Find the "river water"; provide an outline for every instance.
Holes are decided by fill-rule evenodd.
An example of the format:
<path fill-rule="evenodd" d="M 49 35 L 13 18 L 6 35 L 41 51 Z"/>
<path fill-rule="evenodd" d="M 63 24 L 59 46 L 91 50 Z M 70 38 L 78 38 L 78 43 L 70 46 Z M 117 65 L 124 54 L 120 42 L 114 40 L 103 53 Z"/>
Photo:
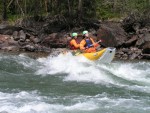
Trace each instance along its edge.
<path fill-rule="evenodd" d="M 56 57 L 50 56 L 43 58 L 34 59 L 27 56 L 23 54 L 18 55 L 2 54 L 1 52 L 0 57 L 0 113 L 150 113 L 150 61 L 134 61 L 130 62 L 124 61 L 114 61 L 109 64 L 102 64 L 97 61 L 93 62 L 87 61 L 86 59 L 82 58 L 73 57 L 70 53 L 65 56 L 60 54 L 60 55 Z"/>

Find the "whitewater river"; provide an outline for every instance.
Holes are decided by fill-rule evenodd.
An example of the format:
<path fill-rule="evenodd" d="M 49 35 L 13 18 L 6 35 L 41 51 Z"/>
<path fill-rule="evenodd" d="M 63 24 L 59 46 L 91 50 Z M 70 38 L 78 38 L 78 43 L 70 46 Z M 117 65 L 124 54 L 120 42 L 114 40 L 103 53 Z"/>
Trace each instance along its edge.
<path fill-rule="evenodd" d="M 49 56 L 44 58 L 33 59 L 23 54 L 16 55 L 2 54 L 1 52 L 0 57 L 0 113 L 150 113 L 150 61 L 136 61 L 132 62 L 118 61 L 114 61 L 109 64 L 101 64 L 97 61 L 98 62 L 90 62 L 83 58 L 78 58 L 68 54 L 66 56 L 60 55 L 56 57 Z"/>

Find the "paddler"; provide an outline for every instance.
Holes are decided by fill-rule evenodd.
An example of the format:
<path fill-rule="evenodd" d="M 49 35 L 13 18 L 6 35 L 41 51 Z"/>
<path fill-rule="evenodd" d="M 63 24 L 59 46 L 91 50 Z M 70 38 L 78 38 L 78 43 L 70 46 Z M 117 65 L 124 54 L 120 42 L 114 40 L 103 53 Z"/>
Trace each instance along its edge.
<path fill-rule="evenodd" d="M 96 42 L 92 39 L 94 38 L 89 37 L 89 35 L 88 31 L 83 31 L 82 36 L 83 34 L 83 38 L 81 42 L 80 43 L 80 50 L 81 50 L 87 53 L 96 52 L 96 48 L 101 45 L 97 44 L 99 43 L 94 43 Z"/>
<path fill-rule="evenodd" d="M 72 37 L 69 43 L 69 48 L 72 50 L 76 50 L 80 48 L 80 43 L 77 36 L 79 35 L 75 32 L 71 34 L 73 35 L 70 37 Z"/>

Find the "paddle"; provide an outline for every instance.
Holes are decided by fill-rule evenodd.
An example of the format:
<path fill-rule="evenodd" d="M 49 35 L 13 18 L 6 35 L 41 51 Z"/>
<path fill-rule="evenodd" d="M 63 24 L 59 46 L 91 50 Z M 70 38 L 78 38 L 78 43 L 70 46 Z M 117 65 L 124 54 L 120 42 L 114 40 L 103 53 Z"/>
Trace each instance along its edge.
<path fill-rule="evenodd" d="M 101 39 L 94 44 L 97 44 L 101 42 L 103 41 Z M 91 47 L 95 45 L 93 44 L 92 44 L 88 47 L 85 48 L 87 49 Z"/>

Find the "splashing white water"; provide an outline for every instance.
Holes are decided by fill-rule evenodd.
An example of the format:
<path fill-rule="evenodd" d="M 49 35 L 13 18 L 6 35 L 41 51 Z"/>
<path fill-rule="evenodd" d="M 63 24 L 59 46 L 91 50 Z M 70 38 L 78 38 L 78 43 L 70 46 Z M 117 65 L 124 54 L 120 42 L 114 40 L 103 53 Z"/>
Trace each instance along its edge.
<path fill-rule="evenodd" d="M 68 92 L 64 89 L 67 93 L 64 95 L 58 92 L 53 92 L 52 96 L 48 94 L 52 91 L 45 93 L 44 87 L 42 90 L 37 88 L 36 84 L 33 90 L 37 90 L 42 92 L 33 91 L 29 92 L 30 91 L 20 91 L 19 93 L 15 93 L 11 91 L 12 86 L 7 85 L 8 89 L 7 90 L 9 93 L 0 92 L 0 112 L 3 113 L 78 113 L 87 113 L 87 112 L 91 113 L 95 112 L 97 113 L 101 112 L 106 113 L 118 113 L 126 111 L 136 113 L 149 113 L 150 109 L 149 105 L 150 101 L 149 102 L 150 86 L 150 68 L 149 70 L 150 63 L 148 62 L 125 63 L 119 62 L 113 62 L 110 64 L 101 64 L 98 62 L 92 62 L 82 58 L 75 57 L 70 54 L 65 55 L 67 56 L 60 55 L 55 57 L 50 56 L 46 58 L 41 58 L 37 60 L 32 59 L 23 55 L 15 56 L 2 56 L 1 59 L 2 61 L 4 59 L 10 65 L 9 61 L 11 62 L 15 62 L 13 66 L 17 65 L 22 67 L 18 69 L 27 68 L 27 71 L 23 71 L 26 73 L 30 68 L 35 70 L 30 73 L 31 74 L 30 78 L 26 81 L 27 85 L 24 88 L 28 90 L 27 86 L 31 87 L 29 83 L 36 80 L 31 78 L 36 76 L 35 73 L 39 76 L 43 76 L 44 80 L 45 78 L 52 79 L 44 76 L 62 76 L 63 81 L 62 84 L 65 85 L 69 80 L 69 83 L 73 81 L 82 82 L 92 82 L 92 83 L 88 83 L 89 87 L 87 88 L 94 88 L 101 87 L 94 93 L 90 94 L 90 92 L 87 93 L 83 92 L 85 89 L 76 93 Z M 2 84 L 0 91 L 5 89 L 6 85 L 5 80 L 5 76 L 1 75 L 4 81 L 1 80 Z M 127 91 L 127 96 L 126 94 L 122 94 L 124 90 Z M 78 84 L 84 87 L 87 83 L 83 84 Z M 98 93 L 100 89 L 103 94 Z M 23 77 L 26 77 L 25 74 L 22 74 Z M 82 90 L 82 88 L 79 87 L 79 90 Z M 113 92 L 114 89 L 119 89 Z M 10 76 L 14 79 L 16 77 Z M 7 69 L 7 65 L 5 64 L 5 65 Z M 93 83 L 97 83 L 96 85 Z"/>
<path fill-rule="evenodd" d="M 36 74 L 40 74 L 44 75 L 49 74 L 54 74 L 65 73 L 69 75 L 64 78 L 65 81 L 80 81 L 93 82 L 98 83 L 102 81 L 107 83 L 108 80 L 111 84 L 111 81 L 113 84 L 113 81 L 106 76 L 108 75 L 104 75 L 106 74 L 98 68 L 96 66 L 95 62 L 90 61 L 82 57 L 78 58 L 79 57 L 75 57 L 70 54 L 65 55 L 60 54 L 60 55 L 56 57 L 52 57 L 50 56 L 47 58 L 41 58 L 37 60 L 45 65 L 39 69 Z"/>
<path fill-rule="evenodd" d="M 1 60 L 9 61 L 14 61 L 20 65 L 17 66 L 23 65 L 25 68 L 35 70 L 37 75 L 48 76 L 54 75 L 52 76 L 62 75 L 64 81 L 68 81 L 87 82 L 91 82 L 101 84 L 112 84 L 116 85 L 120 87 L 127 87 L 130 89 L 134 89 L 143 91 L 150 92 L 150 67 L 149 69 L 150 63 L 148 62 L 120 62 L 113 62 L 109 64 L 100 64 L 98 61 L 94 62 L 90 61 L 83 57 L 79 57 L 71 56 L 73 55 L 69 53 L 65 55 L 61 54 L 57 56 L 54 57 L 50 56 L 46 58 L 40 58 L 37 60 L 32 59 L 22 54 L 18 56 L 12 56 L 14 55 L 8 56 L 1 56 Z M 127 83 L 131 81 L 132 85 Z M 129 81 L 126 83 L 121 81 Z M 118 81 L 118 78 L 122 80 Z"/>
<path fill-rule="evenodd" d="M 138 68 L 141 66 L 136 66 L 142 64 L 140 63 L 122 63 L 124 64 L 113 63 L 111 67 L 108 68 L 106 65 L 101 66 L 101 68 L 105 69 L 106 70 L 116 76 L 127 80 L 130 81 L 134 81 L 146 83 L 150 85 L 150 69 L 145 67 L 146 68 Z"/>
<path fill-rule="evenodd" d="M 89 101 L 85 102 L 81 102 L 77 103 L 74 104 L 69 106 L 58 104 L 53 104 L 44 102 L 44 98 L 42 96 L 38 96 L 36 91 L 30 93 L 22 91 L 23 92 L 18 93 L 8 94 L 9 93 L 4 93 L 0 92 L 0 102 L 1 100 L 0 107 L 0 112 L 17 113 L 50 113 L 59 113 L 65 111 L 77 111 L 75 110 L 83 111 L 87 111 L 94 110 L 98 108 L 94 103 Z M 51 100 L 53 100 L 52 98 Z"/>
<path fill-rule="evenodd" d="M 112 110 L 119 110 L 119 109 L 123 111 L 123 109 L 134 109 L 132 110 L 136 111 L 136 109 L 147 111 L 149 111 L 150 109 L 150 107 L 146 105 L 143 104 L 142 105 L 140 100 L 130 99 L 121 98 L 113 99 L 109 98 L 106 93 L 100 94 L 93 96 L 83 96 L 83 95 L 75 97 L 63 97 L 65 98 L 73 98 L 69 101 L 72 101 L 72 104 L 67 105 L 58 103 L 54 103 L 53 101 L 45 102 L 45 101 L 44 97 L 38 95 L 36 91 L 31 92 L 27 92 L 23 91 L 19 93 L 11 93 L 13 94 L 4 93 L 0 92 L 0 102 L 1 100 L 0 107 L 0 112 L 3 113 L 3 112 L 10 113 L 63 113 L 70 112 L 68 113 L 81 112 L 85 113 L 87 112 L 100 111 L 108 109 L 108 108 Z M 55 100 L 57 98 L 48 97 L 45 98 L 48 98 L 51 100 Z M 62 98 L 62 97 L 59 97 L 58 99 L 60 98 L 60 103 Z M 144 100 L 142 101 L 148 101 L 146 100 L 142 99 Z"/>
<path fill-rule="evenodd" d="M 40 68 L 36 73 L 36 74 L 43 75 L 48 75 L 46 74 L 55 75 L 64 73 L 67 74 L 64 78 L 64 81 L 69 81 L 86 82 L 90 82 L 104 84 L 112 84 L 122 87 L 126 86 L 130 88 L 130 89 L 141 89 L 141 91 L 145 91 L 150 92 L 149 88 L 150 84 L 150 70 L 147 66 L 149 66 L 149 63 L 146 63 L 146 67 L 143 67 L 145 65 L 141 64 L 144 62 L 130 63 L 120 63 L 116 62 L 109 64 L 99 64 L 98 62 L 94 62 L 86 60 L 87 59 L 75 57 L 70 54 L 65 55 L 60 54 L 60 55 L 56 57 L 52 57 L 50 56 L 47 58 L 41 58 L 37 60 L 43 64 Z M 135 85 L 132 85 L 132 88 L 127 84 L 125 84 L 115 79 L 117 77 L 121 78 L 120 79 L 135 83 Z"/>
<path fill-rule="evenodd" d="M 108 71 L 108 72 L 124 79 L 131 80 L 143 81 L 144 82 L 150 83 L 150 78 L 148 75 L 150 74 L 150 70 L 148 67 L 145 71 L 145 69 L 140 69 L 136 68 L 136 65 L 138 65 L 138 63 L 134 64 L 130 63 L 117 64 L 119 63 L 104 64 L 100 64 L 90 61 L 76 57 L 75 57 L 70 54 L 65 55 L 65 56 L 61 54 L 60 56 L 54 57 L 49 56 L 48 58 L 41 58 L 37 60 L 43 64 L 43 65 L 37 72 L 37 74 L 52 74 L 65 73 L 70 74 L 64 79 L 67 80 L 87 81 L 98 82 L 99 80 L 110 81 L 108 82 L 112 83 L 114 82 L 106 75 L 109 73 L 106 73 L 102 70 Z"/>

